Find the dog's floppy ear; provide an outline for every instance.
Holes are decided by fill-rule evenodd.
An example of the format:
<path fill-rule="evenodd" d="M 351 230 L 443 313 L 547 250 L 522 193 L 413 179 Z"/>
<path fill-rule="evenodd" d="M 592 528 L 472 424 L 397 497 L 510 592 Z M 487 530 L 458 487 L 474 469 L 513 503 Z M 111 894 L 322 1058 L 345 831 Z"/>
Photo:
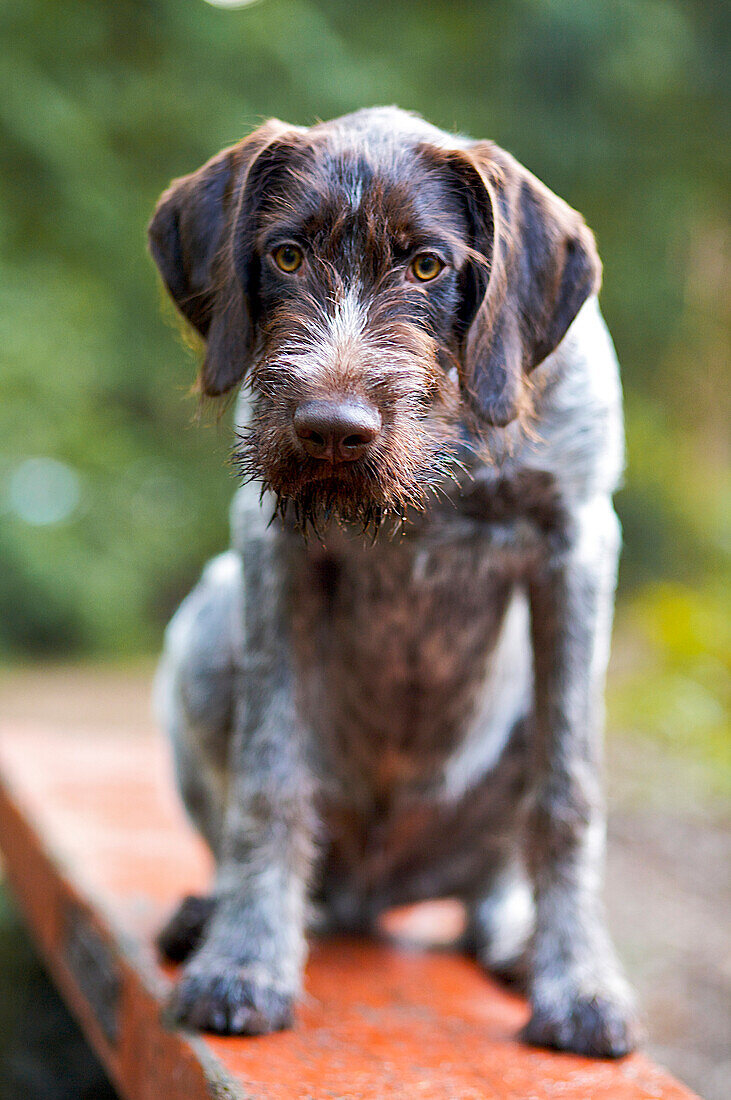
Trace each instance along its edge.
<path fill-rule="evenodd" d="M 253 332 L 249 304 L 243 287 L 236 284 L 229 245 L 230 233 L 250 168 L 262 150 L 289 127 L 274 118 L 233 147 L 223 150 L 194 173 L 174 181 L 161 197 L 148 229 L 150 250 L 170 294 L 180 311 L 206 341 L 206 352 L 199 378 L 198 388 L 206 395 L 217 396 L 231 389 L 244 375 L 252 352 Z"/>
<path fill-rule="evenodd" d="M 479 142 L 466 149 L 447 153 L 450 169 L 458 176 L 472 228 L 472 247 L 484 257 L 484 264 L 472 260 L 463 274 L 462 349 L 463 384 L 468 401 L 485 422 L 502 427 L 519 415 L 524 397 L 523 378 L 543 361 L 560 343 L 584 302 L 600 288 L 601 268 L 593 236 L 578 213 L 557 197 L 508 154 L 491 143 Z"/>

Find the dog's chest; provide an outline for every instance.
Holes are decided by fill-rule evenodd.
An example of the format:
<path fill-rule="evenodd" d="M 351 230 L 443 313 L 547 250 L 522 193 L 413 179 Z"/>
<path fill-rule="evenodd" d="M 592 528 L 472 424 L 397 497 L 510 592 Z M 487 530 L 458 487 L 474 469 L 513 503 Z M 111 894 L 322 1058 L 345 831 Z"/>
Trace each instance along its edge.
<path fill-rule="evenodd" d="M 525 544 L 540 541 L 532 519 L 499 506 L 499 516 L 479 519 L 453 509 L 445 526 L 436 514 L 428 529 L 407 538 L 370 545 L 338 536 L 327 550 L 311 550 L 301 570 L 294 625 L 303 703 L 327 756 L 326 773 L 339 776 L 350 797 L 388 796 L 399 789 L 430 791 L 468 732 L 525 551 Z"/>

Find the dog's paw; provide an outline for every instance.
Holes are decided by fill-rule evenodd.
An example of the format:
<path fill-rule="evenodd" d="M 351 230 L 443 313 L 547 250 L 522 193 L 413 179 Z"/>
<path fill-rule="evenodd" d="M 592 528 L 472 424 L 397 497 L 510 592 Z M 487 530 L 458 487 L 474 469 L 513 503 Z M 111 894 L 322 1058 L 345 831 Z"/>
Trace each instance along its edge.
<path fill-rule="evenodd" d="M 526 1043 L 600 1058 L 620 1058 L 635 1050 L 641 1039 L 641 1030 L 629 997 L 604 993 L 576 995 L 553 1004 L 546 1002 L 535 1004 L 532 1015 L 521 1036 Z"/>
<path fill-rule="evenodd" d="M 223 964 L 203 969 L 193 964 L 182 976 L 172 995 L 169 1011 L 175 1023 L 192 1028 L 230 1035 L 261 1035 L 291 1027 L 293 1020 L 294 997 L 276 988 L 244 968 Z"/>
<path fill-rule="evenodd" d="M 185 961 L 201 942 L 205 928 L 215 909 L 215 900 L 211 897 L 190 895 L 184 898 L 176 911 L 157 936 L 156 944 L 161 954 L 170 961 L 178 963 Z"/>

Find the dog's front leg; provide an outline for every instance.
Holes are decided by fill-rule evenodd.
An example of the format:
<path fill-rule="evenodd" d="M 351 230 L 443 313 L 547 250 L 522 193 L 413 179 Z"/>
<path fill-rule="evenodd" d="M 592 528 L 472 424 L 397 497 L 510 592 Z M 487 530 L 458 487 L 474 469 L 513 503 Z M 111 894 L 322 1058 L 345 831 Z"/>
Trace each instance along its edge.
<path fill-rule="evenodd" d="M 603 685 L 608 655 L 620 534 L 618 523 L 609 498 L 597 498 L 574 514 L 566 545 L 550 553 L 529 582 L 535 669 L 535 707 L 532 755 L 534 800 L 528 825 L 528 857 L 535 891 L 536 923 L 531 963 L 530 989 L 533 1014 L 524 1034 L 528 1041 L 596 1056 L 622 1056 L 636 1044 L 636 1030 L 630 992 L 622 976 L 606 928 L 601 897 L 605 832 L 602 780 Z"/>
<path fill-rule="evenodd" d="M 283 573 L 264 542 L 244 555 L 246 586 L 246 651 L 240 677 L 228 775 L 229 789 L 215 883 L 215 909 L 207 925 L 201 945 L 187 963 L 172 999 L 173 1014 L 179 1022 L 224 1033 L 260 1034 L 288 1026 L 292 1022 L 293 1005 L 299 991 L 306 948 L 304 932 L 307 886 L 314 830 L 313 795 L 305 732 L 298 720 L 294 700 Z"/>

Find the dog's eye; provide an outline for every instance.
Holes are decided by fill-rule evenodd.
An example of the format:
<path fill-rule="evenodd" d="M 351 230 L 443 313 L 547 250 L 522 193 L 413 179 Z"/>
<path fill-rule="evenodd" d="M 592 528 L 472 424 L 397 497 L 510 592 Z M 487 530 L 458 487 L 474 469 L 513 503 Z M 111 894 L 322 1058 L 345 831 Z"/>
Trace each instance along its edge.
<path fill-rule="evenodd" d="M 425 282 L 433 280 L 440 273 L 444 266 L 441 260 L 433 253 L 426 252 L 416 256 L 412 262 L 410 270 L 418 281 Z"/>
<path fill-rule="evenodd" d="M 303 253 L 296 245 L 290 244 L 282 244 L 273 252 L 273 257 L 278 267 L 284 272 L 288 274 L 296 272 L 300 267 L 303 261 Z"/>

